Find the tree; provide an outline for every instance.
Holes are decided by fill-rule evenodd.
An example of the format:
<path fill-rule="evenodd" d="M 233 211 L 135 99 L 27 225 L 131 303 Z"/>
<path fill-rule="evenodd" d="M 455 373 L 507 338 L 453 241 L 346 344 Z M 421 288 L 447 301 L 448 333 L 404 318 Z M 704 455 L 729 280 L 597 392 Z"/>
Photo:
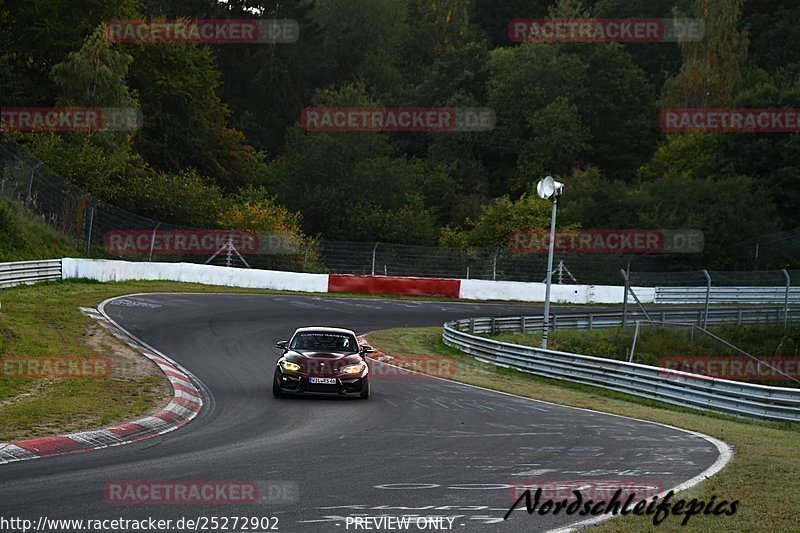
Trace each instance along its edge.
<path fill-rule="evenodd" d="M 679 46 L 673 42 L 663 43 L 627 43 L 621 44 L 631 57 L 634 63 L 645 72 L 653 86 L 660 89 L 668 78 L 673 77 L 678 73 L 681 67 L 681 52 Z M 598 0 L 592 9 L 593 16 L 600 18 L 672 18 L 675 10 L 682 13 L 688 11 L 693 0 Z"/>
<path fill-rule="evenodd" d="M 509 46 L 513 44 L 509 39 L 509 22 L 514 19 L 543 18 L 547 16 L 548 6 L 552 4 L 552 0 L 506 0 L 502 1 L 492 0 L 474 0 L 471 21 L 477 26 L 488 36 L 493 47 Z"/>
<path fill-rule="evenodd" d="M 629 184 L 620 179 L 608 179 L 599 168 L 591 166 L 585 169 L 577 169 L 569 176 L 564 178 L 566 192 L 559 201 L 559 218 L 562 223 L 577 225 L 583 228 L 604 229 L 636 228 L 638 206 L 635 191 Z"/>
<path fill-rule="evenodd" d="M 576 96 L 575 103 L 581 121 L 588 130 L 587 149 L 583 152 L 586 160 L 602 169 L 606 174 L 630 182 L 634 181 L 636 170 L 652 156 L 661 135 L 658 125 L 658 110 L 656 104 L 656 90 L 642 69 L 635 65 L 624 46 L 614 43 L 579 43 L 564 45 L 565 51 L 574 54 L 586 65 L 587 89 Z"/>
<path fill-rule="evenodd" d="M 316 0 L 310 18 L 321 30 L 321 38 L 314 67 L 325 71 L 327 83 L 334 86 L 361 82 L 377 97 L 383 99 L 390 96 L 408 93 L 410 80 L 404 77 L 401 70 L 404 40 L 409 31 L 409 22 L 406 4 L 394 0 Z"/>
<path fill-rule="evenodd" d="M 572 165 L 579 166 L 583 161 L 585 154 L 585 127 L 574 106 L 587 90 L 587 67 L 575 54 L 565 53 L 559 45 L 527 43 L 514 48 L 502 48 L 492 51 L 489 65 L 491 76 L 488 86 L 488 105 L 497 113 L 497 128 L 484 138 L 483 149 L 490 154 L 486 162 L 493 167 L 491 194 L 511 190 L 517 194 L 529 189 L 532 181 L 539 177 L 530 175 L 530 162 L 536 162 L 538 169 L 547 169 L 551 173 L 569 171 Z M 551 132 L 544 122 L 549 119 L 557 120 L 557 125 Z M 558 152 L 569 154 L 570 163 L 566 164 Z M 564 141 L 570 145 L 555 144 Z"/>
<path fill-rule="evenodd" d="M 389 134 L 376 132 L 304 132 L 296 125 L 290 132 L 287 152 L 270 164 L 271 179 L 266 183 L 269 188 L 276 191 L 279 200 L 293 210 L 303 212 L 303 227 L 307 234 L 322 234 L 328 239 L 351 240 L 388 240 L 409 244 L 432 244 L 436 238 L 436 221 L 442 212 L 433 205 L 434 199 L 446 203 L 446 193 L 453 190 L 451 178 L 443 169 L 430 167 L 421 160 L 398 156 Z M 313 101 L 315 107 L 332 107 L 378 108 L 379 102 L 367 96 L 365 85 L 357 84 L 341 88 L 317 91 Z"/>
<path fill-rule="evenodd" d="M 133 59 L 130 55 L 113 49 L 103 36 L 102 28 L 98 27 L 85 41 L 79 51 L 70 53 L 67 60 L 54 66 L 50 73 L 50 77 L 58 90 L 57 105 L 62 106 L 111 107 L 129 107 L 137 104 L 135 93 L 131 92 L 126 83 L 126 78 Z"/>
<path fill-rule="evenodd" d="M 119 194 L 118 187 L 124 176 L 134 168 L 143 166 L 143 161 L 132 151 L 133 133 L 125 131 L 96 131 L 98 132 L 32 133 L 18 136 L 33 152 L 59 174 L 75 185 L 102 199 L 108 200 Z M 56 105 L 63 107 L 124 108 L 134 111 L 138 106 L 136 94 L 128 89 L 126 78 L 132 58 L 128 55 L 113 49 L 103 38 L 102 32 L 99 28 L 86 39 L 79 51 L 70 53 L 66 60 L 53 67 L 50 76 L 56 89 Z"/>
<path fill-rule="evenodd" d="M 788 70 L 796 73 L 800 72 L 800 61 L 795 51 L 800 48 L 800 32 L 795 22 L 800 18 L 800 6 L 793 0 L 748 0 L 742 7 L 742 26 L 747 30 L 750 37 L 750 41 L 748 62 L 752 65 L 761 67 L 772 73 L 782 70 Z"/>
<path fill-rule="evenodd" d="M 231 0 L 226 5 L 225 16 L 238 19 L 265 18 L 297 20 L 300 28 L 300 39 L 293 43 L 268 43 L 221 45 L 213 47 L 221 75 L 220 97 L 230 106 L 232 112 L 231 125 L 244 133 L 248 141 L 255 149 L 273 154 L 284 153 L 287 128 L 296 122 L 303 108 L 310 101 L 315 89 L 327 85 L 333 72 L 320 68 L 321 56 L 324 52 L 321 43 L 321 31 L 311 18 L 312 2 L 306 0 L 290 2 L 278 0 L 257 2 L 263 11 L 258 15 L 247 9 L 252 7 L 250 0 Z"/>
<path fill-rule="evenodd" d="M 692 16 L 705 20 L 705 36 L 700 42 L 685 42 L 680 45 L 683 53 L 683 64 L 679 74 L 665 85 L 665 104 L 674 107 L 726 107 L 730 106 L 741 79 L 741 65 L 747 54 L 748 41 L 746 36 L 737 29 L 744 0 L 694 0 Z"/>
<path fill-rule="evenodd" d="M 219 75 L 209 48 L 191 44 L 144 44 L 129 46 L 134 60 L 130 72 L 130 85 L 138 90 L 144 119 L 144 127 L 135 138 L 135 147 L 148 163 L 158 169 L 172 171 L 192 168 L 228 190 L 257 181 L 259 159 L 254 149 L 246 144 L 243 134 L 229 126 L 230 110 L 218 97 Z"/>
<path fill-rule="evenodd" d="M 720 179 L 706 178 L 689 178 L 673 174 L 669 174 L 654 181 L 644 183 L 636 194 L 637 228 L 685 228 L 703 230 L 705 237 L 705 247 L 702 255 L 690 259 L 698 266 L 702 265 L 706 268 L 730 269 L 736 261 L 733 245 L 749 238 L 775 231 L 774 218 L 774 206 L 767 195 L 759 194 L 755 179 L 745 176 L 733 176 Z"/>
<path fill-rule="evenodd" d="M 114 205 L 133 212 L 141 216 L 171 224 L 183 225 L 200 228 L 212 228 L 217 227 L 222 213 L 226 211 L 230 204 L 230 199 L 225 196 L 221 188 L 208 182 L 193 169 L 170 173 L 148 169 L 146 171 L 127 174 L 119 189 L 119 194 L 111 199 Z"/>
<path fill-rule="evenodd" d="M 408 32 L 404 40 L 404 55 L 415 60 L 405 62 L 402 68 L 405 73 L 415 79 L 425 76 L 430 66 L 441 56 L 451 50 L 461 49 L 474 40 L 469 22 L 472 0 L 404 0 L 409 23 Z"/>
<path fill-rule="evenodd" d="M 759 192 L 767 194 L 775 204 L 781 229 L 788 230 L 800 227 L 800 190 L 797 186 L 797 178 L 800 174 L 800 134 L 776 133 L 743 133 L 725 135 L 722 152 L 735 168 L 737 173 L 753 176 L 759 178 Z M 788 79 L 775 81 L 768 76 L 741 92 L 734 101 L 735 107 L 752 108 L 800 108 L 800 78 L 795 81 Z"/>
<path fill-rule="evenodd" d="M 468 221 L 466 229 L 446 229 L 440 242 L 441 246 L 468 248 L 501 247 L 507 246 L 510 232 L 516 231 L 535 230 L 549 228 L 551 212 L 551 204 L 534 195 L 524 194 L 514 202 L 507 196 L 503 196 L 484 206 L 479 217 L 475 220 Z"/>
<path fill-rule="evenodd" d="M 734 166 L 725 155 L 723 149 L 724 135 L 701 132 L 691 132 L 693 133 L 670 135 L 667 139 L 658 149 L 651 160 L 639 170 L 639 177 L 646 182 L 653 181 L 669 175 L 686 179 L 714 179 L 730 177 L 734 174 Z"/>
<path fill-rule="evenodd" d="M 0 7 L 0 54 L 11 67 L 13 72 L 12 91 L 0 93 L 0 105 L 21 105 L 42 106 L 51 105 L 56 96 L 56 90 L 49 77 L 52 67 L 64 61 L 68 54 L 80 48 L 85 39 L 105 20 L 137 17 L 137 0 L 84 0 L 77 2 L 70 0 L 5 0 Z"/>

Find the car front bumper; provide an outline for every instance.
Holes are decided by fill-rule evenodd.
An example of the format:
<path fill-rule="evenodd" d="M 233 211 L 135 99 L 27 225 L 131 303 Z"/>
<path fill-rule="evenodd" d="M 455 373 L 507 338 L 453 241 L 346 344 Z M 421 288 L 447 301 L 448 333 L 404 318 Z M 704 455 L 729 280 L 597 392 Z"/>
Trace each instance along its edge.
<path fill-rule="evenodd" d="M 325 394 L 345 396 L 352 395 L 360 395 L 368 378 L 367 374 L 352 376 L 354 377 L 335 377 L 336 383 L 328 384 L 311 383 L 308 375 L 285 373 L 279 370 L 277 377 L 279 381 L 282 392 L 289 394 Z"/>

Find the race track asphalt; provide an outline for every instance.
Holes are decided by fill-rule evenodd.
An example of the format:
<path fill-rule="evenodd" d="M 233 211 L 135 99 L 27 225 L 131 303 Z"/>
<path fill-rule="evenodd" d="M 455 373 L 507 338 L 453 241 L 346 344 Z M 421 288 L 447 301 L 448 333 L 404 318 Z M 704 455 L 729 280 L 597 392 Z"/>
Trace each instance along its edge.
<path fill-rule="evenodd" d="M 186 427 L 153 439 L 114 448 L 0 466 L 0 517 L 92 519 L 128 518 L 277 517 L 277 532 L 368 531 L 355 528 L 354 517 L 446 517 L 452 519 L 451 531 L 544 531 L 588 518 L 579 516 L 540 516 L 517 512 L 507 521 L 501 519 L 512 503 L 510 484 L 581 480 L 593 483 L 634 482 L 666 489 L 702 474 L 719 460 L 720 449 L 701 436 L 646 422 L 538 402 L 412 374 L 373 380 L 370 400 L 327 398 L 276 399 L 271 396 L 271 376 L 279 353 L 274 342 L 289 338 L 296 327 L 314 325 L 348 327 L 359 333 L 394 327 L 439 326 L 447 320 L 472 316 L 542 314 L 539 306 L 291 296 L 199 294 L 155 294 L 130 296 L 108 302 L 104 311 L 125 329 L 189 369 L 203 385 L 207 403 L 199 416 Z M 236 505 L 122 505 L 105 501 L 104 486 L 119 480 L 235 480 L 260 482 L 267 501 Z M 267 497 L 282 495 L 294 502 L 272 503 Z M 230 527 L 231 531 L 266 531 L 262 528 Z M 643 530 L 652 525 L 649 517 L 641 517 Z M 419 531 L 412 521 L 409 531 Z"/>

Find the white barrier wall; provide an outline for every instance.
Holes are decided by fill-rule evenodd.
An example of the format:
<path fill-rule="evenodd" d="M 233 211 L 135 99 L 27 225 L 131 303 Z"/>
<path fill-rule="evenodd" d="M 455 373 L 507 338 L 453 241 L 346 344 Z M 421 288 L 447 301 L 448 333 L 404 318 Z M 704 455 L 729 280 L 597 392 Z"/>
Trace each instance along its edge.
<path fill-rule="evenodd" d="M 506 281 L 473 280 L 461 280 L 460 298 L 479 300 L 502 300 L 544 302 L 547 284 Z M 617 304 L 623 302 L 625 287 L 596 285 L 574 285 L 552 284 L 551 289 L 551 302 L 571 304 L 587 304 L 598 303 Z M 632 288 L 642 303 L 653 303 L 655 296 L 655 288 Z"/>
<path fill-rule="evenodd" d="M 62 279 L 85 278 L 101 281 L 162 280 L 250 288 L 307 292 L 328 292 L 328 276 L 324 274 L 312 274 L 236 268 L 185 263 L 132 262 L 120 261 L 64 258 L 62 265 Z"/>
<path fill-rule="evenodd" d="M 328 275 L 247 269 L 184 263 L 133 262 L 122 261 L 64 258 L 62 266 L 62 278 L 85 278 L 101 281 L 158 280 L 185 282 L 236 287 L 307 292 L 328 292 Z M 459 298 L 477 300 L 497 300 L 535 302 L 544 302 L 546 285 L 542 283 L 478 280 L 460 280 Z M 622 304 L 625 287 L 596 285 L 566 285 L 552 284 L 551 301 L 555 303 L 572 304 Z M 634 290 L 642 303 L 654 303 L 656 289 L 635 287 Z"/>

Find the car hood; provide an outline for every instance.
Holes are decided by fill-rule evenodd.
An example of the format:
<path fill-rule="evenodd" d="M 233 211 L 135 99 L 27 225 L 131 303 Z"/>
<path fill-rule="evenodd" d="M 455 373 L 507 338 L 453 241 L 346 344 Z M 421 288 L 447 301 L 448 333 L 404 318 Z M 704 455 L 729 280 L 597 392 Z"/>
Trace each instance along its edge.
<path fill-rule="evenodd" d="M 299 351 L 291 350 L 286 353 L 285 357 L 292 359 L 290 360 L 301 359 L 340 360 L 345 359 L 352 359 L 360 361 L 361 359 L 360 355 L 351 353 L 347 354 L 326 352 L 308 351 Z"/>

